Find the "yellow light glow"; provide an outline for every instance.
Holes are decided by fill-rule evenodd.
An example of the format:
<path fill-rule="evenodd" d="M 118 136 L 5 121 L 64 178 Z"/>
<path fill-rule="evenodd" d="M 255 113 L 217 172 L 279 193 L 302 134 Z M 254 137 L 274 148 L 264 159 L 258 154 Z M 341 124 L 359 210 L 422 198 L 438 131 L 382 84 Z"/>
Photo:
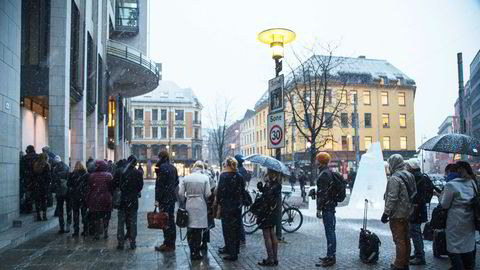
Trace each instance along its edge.
<path fill-rule="evenodd" d="M 288 29 L 282 28 L 272 28 L 274 29 L 269 29 L 265 30 L 260 33 L 259 33 L 257 37 L 260 42 L 270 45 L 274 42 L 280 42 L 284 44 L 287 44 L 291 42 L 296 38 L 296 34 L 292 31 Z"/>
<path fill-rule="evenodd" d="M 271 44 L 272 54 L 272 58 L 275 59 L 280 59 L 284 57 L 284 51 L 283 44 L 279 42 L 275 42 Z"/>

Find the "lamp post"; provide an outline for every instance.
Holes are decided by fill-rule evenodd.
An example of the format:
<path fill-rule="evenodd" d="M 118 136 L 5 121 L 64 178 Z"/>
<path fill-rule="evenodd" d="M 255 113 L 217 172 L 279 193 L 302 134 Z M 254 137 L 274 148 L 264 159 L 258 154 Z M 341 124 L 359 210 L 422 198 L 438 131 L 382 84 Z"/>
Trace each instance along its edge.
<path fill-rule="evenodd" d="M 290 43 L 295 39 L 296 35 L 293 31 L 288 29 L 282 28 L 271 28 L 263 31 L 259 33 L 257 37 L 259 41 L 265 44 L 269 45 L 272 50 L 272 57 L 275 62 L 275 75 L 277 78 L 282 70 L 282 60 L 281 60 L 284 56 L 284 45 Z M 276 160 L 281 160 L 281 149 L 276 147 L 275 156 Z M 280 98 L 281 102 L 284 102 L 283 97 Z"/>

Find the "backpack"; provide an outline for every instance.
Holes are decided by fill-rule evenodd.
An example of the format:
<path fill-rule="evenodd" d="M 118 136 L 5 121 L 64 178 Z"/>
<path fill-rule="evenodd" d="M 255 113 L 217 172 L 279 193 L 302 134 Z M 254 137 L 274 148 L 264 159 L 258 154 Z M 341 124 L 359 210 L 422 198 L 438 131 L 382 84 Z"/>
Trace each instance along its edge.
<path fill-rule="evenodd" d="M 332 192 L 333 199 L 337 202 L 342 202 L 345 200 L 346 196 L 346 187 L 347 185 L 345 180 L 341 174 L 337 172 L 332 172 L 332 183 L 333 181 L 332 190 L 331 188 Z"/>

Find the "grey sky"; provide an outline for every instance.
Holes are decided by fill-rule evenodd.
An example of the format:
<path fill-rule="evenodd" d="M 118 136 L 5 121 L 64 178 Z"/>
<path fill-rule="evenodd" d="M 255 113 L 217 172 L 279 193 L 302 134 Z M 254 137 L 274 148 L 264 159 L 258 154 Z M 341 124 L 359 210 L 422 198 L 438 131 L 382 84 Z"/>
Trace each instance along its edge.
<path fill-rule="evenodd" d="M 463 52 L 465 81 L 469 78 L 469 65 L 476 53 L 480 48 L 480 0 L 414 0 L 392 1 L 379 0 L 363 1 L 354 0 L 328 1 L 302 1 L 265 0 L 255 1 L 195 0 L 169 1 L 151 0 L 150 39 L 150 54 L 153 59 L 163 63 L 163 80 L 172 80 L 182 87 L 191 87 L 207 109 L 212 106 L 217 93 L 225 92 L 234 99 L 234 111 L 236 118 L 240 118 L 247 108 L 252 108 L 267 87 L 268 80 L 274 76 L 274 65 L 267 46 L 256 41 L 256 34 L 262 30 L 274 27 L 285 27 L 297 32 L 297 38 L 293 45 L 297 52 L 305 46 L 311 46 L 315 41 L 339 43 L 336 55 L 355 57 L 362 55 L 375 59 L 385 59 L 416 81 L 417 91 L 415 102 L 416 144 L 420 146 L 422 134 L 428 137 L 435 135 L 445 117 L 453 114 L 453 108 L 458 89 L 456 53 Z M 293 63 L 290 48 L 285 49 L 286 61 Z"/>

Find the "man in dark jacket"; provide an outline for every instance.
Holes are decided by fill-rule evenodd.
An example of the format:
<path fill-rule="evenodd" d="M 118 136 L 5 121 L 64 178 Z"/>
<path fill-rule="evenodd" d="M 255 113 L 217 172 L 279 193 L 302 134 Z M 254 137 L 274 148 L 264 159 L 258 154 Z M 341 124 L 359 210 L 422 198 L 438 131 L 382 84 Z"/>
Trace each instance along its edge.
<path fill-rule="evenodd" d="M 33 166 L 34 162 L 37 157 L 34 146 L 30 145 L 26 147 L 26 155 L 22 156 L 20 162 L 20 170 L 21 188 L 21 192 L 20 196 L 23 197 L 23 202 L 21 206 L 21 213 L 27 214 L 32 212 L 33 206 L 32 207 L 33 201 L 33 180 L 34 182 L 33 175 Z"/>
<path fill-rule="evenodd" d="M 417 191 L 415 198 L 414 196 L 413 205 L 414 209 L 409 221 L 409 228 L 410 236 L 413 242 L 414 248 L 414 255 L 410 259 L 410 265 L 426 265 L 425 256 L 423 238 L 421 227 L 421 224 L 428 221 L 427 212 L 426 199 L 427 181 L 421 171 L 419 164 L 418 159 L 410 159 L 405 162 L 407 171 L 411 173 L 415 178 L 416 185 Z"/>
<path fill-rule="evenodd" d="M 125 237 L 124 228 L 127 227 L 127 236 L 130 240 L 130 249 L 136 249 L 137 223 L 138 198 L 140 197 L 141 191 L 143 187 L 143 174 L 135 168 L 137 161 L 136 156 L 132 155 L 128 158 L 125 173 L 115 179 L 114 188 L 119 187 L 121 192 L 121 202 L 118 211 L 118 219 L 117 236 L 118 244 L 117 249 L 123 249 Z"/>
<path fill-rule="evenodd" d="M 249 178 L 248 172 L 243 165 L 244 160 L 245 161 L 243 156 L 239 154 L 235 155 L 235 157 L 237 161 L 237 172 L 242 176 L 243 182 L 243 186 L 245 187 L 247 182 L 247 178 Z M 246 241 L 245 232 L 243 221 L 241 218 L 240 220 L 238 220 L 240 228 L 240 243 L 241 245 L 245 245 Z"/>
<path fill-rule="evenodd" d="M 175 250 L 176 230 L 174 211 L 177 198 L 177 193 L 179 181 L 177 170 L 170 162 L 168 152 L 164 150 L 159 153 L 159 161 L 157 162 L 155 171 L 157 175 L 155 189 L 155 196 L 156 204 L 160 209 L 168 214 L 168 228 L 163 230 L 164 236 L 164 241 L 162 245 L 154 247 L 156 251 L 165 252 L 170 252 Z"/>
<path fill-rule="evenodd" d="M 57 206 L 56 207 L 56 214 L 59 219 L 59 226 L 60 228 L 59 233 L 61 234 L 70 232 L 70 228 L 72 223 L 72 213 L 71 202 L 69 198 L 70 195 L 68 191 L 68 183 L 69 169 L 68 165 L 61 161 L 60 156 L 56 155 L 53 164 L 53 171 L 52 175 L 54 188 L 56 195 Z M 65 227 L 64 214 L 64 205 L 66 204 L 67 225 Z"/>
<path fill-rule="evenodd" d="M 336 241 L 335 226 L 336 222 L 335 217 L 335 210 L 337 203 L 334 197 L 333 191 L 331 187 L 333 186 L 332 182 L 334 181 L 332 173 L 328 167 L 331 158 L 329 154 L 325 152 L 322 152 L 317 155 L 316 159 L 319 164 L 319 175 L 317 179 L 317 217 L 323 219 L 324 226 L 327 243 L 327 256 L 323 258 L 320 258 L 320 263 L 316 264 L 316 266 L 327 267 L 333 266 L 336 262 Z"/>

